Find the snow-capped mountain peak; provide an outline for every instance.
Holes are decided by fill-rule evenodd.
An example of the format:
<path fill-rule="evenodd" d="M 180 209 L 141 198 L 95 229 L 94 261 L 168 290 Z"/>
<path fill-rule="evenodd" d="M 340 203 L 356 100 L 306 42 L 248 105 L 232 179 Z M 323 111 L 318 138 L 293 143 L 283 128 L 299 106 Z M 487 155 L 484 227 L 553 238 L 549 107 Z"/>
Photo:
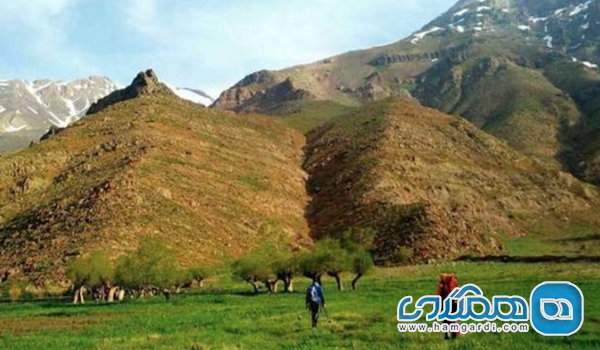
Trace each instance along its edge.
<path fill-rule="evenodd" d="M 96 76 L 91 77 L 65 82 L 46 79 L 30 81 L 16 79 L 12 80 L 0 80 L 0 136 L 3 140 L 0 144 L 0 151 L 17 148 L 37 139 L 51 127 L 63 128 L 80 119 L 91 105 L 99 99 L 118 89 L 117 85 L 108 78 Z M 9 139 L 19 139 L 18 147 L 13 144 Z"/>

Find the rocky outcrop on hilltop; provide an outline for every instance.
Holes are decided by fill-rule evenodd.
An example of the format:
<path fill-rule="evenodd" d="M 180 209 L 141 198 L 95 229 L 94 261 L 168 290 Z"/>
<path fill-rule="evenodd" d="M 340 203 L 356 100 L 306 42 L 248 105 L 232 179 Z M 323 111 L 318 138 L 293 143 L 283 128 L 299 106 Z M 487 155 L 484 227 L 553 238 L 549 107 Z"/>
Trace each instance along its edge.
<path fill-rule="evenodd" d="M 150 69 L 144 72 L 141 72 L 137 75 L 129 86 L 124 89 L 116 91 L 101 99 L 90 107 L 87 113 L 89 115 L 97 113 L 117 103 L 143 96 L 161 93 L 169 95 L 176 96 L 174 92 L 166 85 L 160 82 L 158 78 L 152 69 Z"/>
<path fill-rule="evenodd" d="M 297 87 L 290 77 L 281 82 L 272 85 L 264 89 L 260 88 L 265 84 L 273 83 L 275 77 L 268 72 L 263 71 L 249 76 L 239 83 L 237 87 L 224 92 L 214 104 L 215 108 L 230 109 L 239 112 L 268 112 L 279 107 L 285 102 L 314 99 L 315 97 L 310 91 Z"/>

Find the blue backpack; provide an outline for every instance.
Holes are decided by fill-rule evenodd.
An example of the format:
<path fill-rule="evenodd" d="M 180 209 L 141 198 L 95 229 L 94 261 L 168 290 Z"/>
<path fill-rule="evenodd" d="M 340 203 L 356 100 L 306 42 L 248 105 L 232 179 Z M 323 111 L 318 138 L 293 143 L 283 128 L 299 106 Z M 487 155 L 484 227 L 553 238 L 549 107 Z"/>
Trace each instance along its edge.
<path fill-rule="evenodd" d="M 319 284 L 310 285 L 307 291 L 308 296 L 311 302 L 318 304 L 322 304 L 323 300 L 323 293 L 322 288 Z"/>

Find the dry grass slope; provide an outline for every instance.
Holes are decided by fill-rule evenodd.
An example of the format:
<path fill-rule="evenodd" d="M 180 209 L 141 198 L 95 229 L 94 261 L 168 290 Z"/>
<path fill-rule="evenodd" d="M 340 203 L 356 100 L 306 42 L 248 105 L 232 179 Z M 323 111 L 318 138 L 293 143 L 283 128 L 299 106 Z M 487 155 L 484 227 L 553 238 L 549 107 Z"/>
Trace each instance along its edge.
<path fill-rule="evenodd" d="M 556 222 L 558 226 L 571 222 L 580 222 L 598 228 L 600 224 L 590 213 L 598 209 L 600 202 L 596 189 L 577 180 L 570 175 L 549 168 L 539 162 L 516 151 L 462 119 L 419 106 L 411 101 L 387 100 L 366 106 L 355 113 L 338 118 L 309 134 L 305 167 L 310 175 L 309 188 L 313 199 L 309 208 L 309 223 L 316 236 L 334 235 L 348 226 L 375 227 L 380 233 L 378 241 L 378 258 L 382 261 L 394 261 L 404 257 L 407 248 L 412 249 L 414 260 L 433 260 L 469 254 L 483 255 L 502 252 L 505 238 L 526 235 L 541 221 Z"/>
<path fill-rule="evenodd" d="M 21 271 L 39 280 L 51 273 L 60 277 L 68 259 L 98 249 L 105 249 L 115 256 L 135 248 L 139 239 L 147 235 L 161 236 L 175 249 L 181 262 L 186 265 L 235 257 L 271 239 L 289 238 L 301 244 L 306 243 L 308 229 L 304 217 L 307 198 L 304 187 L 305 174 L 301 169 L 303 136 L 271 119 L 258 116 L 237 116 L 232 113 L 206 109 L 168 94 L 156 93 L 113 105 L 87 118 L 48 140 L 16 154 L 3 157 L 0 163 L 0 271 Z"/>

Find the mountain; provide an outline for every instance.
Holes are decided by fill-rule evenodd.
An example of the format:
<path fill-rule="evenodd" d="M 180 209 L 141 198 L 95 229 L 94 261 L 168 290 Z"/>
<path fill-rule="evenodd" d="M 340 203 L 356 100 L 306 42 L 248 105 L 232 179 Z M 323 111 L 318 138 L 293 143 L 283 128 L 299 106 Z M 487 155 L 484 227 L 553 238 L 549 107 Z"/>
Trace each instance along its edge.
<path fill-rule="evenodd" d="M 71 258 L 101 249 L 116 257 L 135 248 L 140 239 L 149 235 L 161 237 L 174 250 L 183 266 L 230 260 L 267 243 L 291 242 L 298 246 L 309 246 L 314 238 L 334 236 L 352 227 L 377 229 L 375 252 L 378 263 L 448 259 L 468 254 L 481 255 L 518 252 L 522 244 L 534 244 L 556 254 L 595 254 L 598 244 L 579 244 L 600 227 L 596 213 L 600 207 L 598 189 L 515 150 L 461 118 L 421 106 L 410 97 L 386 99 L 357 108 L 334 111 L 339 115 L 304 136 L 277 118 L 209 109 L 180 98 L 150 70 L 140 73 L 127 88 L 113 92 L 91 106 L 86 117 L 50 137 L 22 151 L 0 157 L 0 279 L 21 272 L 39 285 L 64 282 L 65 267 Z M 557 234 L 547 237 L 548 224 Z M 319 105 L 331 111 L 332 105 Z"/>
<path fill-rule="evenodd" d="M 524 238 L 537 247 L 543 247 L 553 254 L 596 254 L 599 247 L 595 245 L 581 245 L 587 234 L 594 235 L 600 226 L 600 219 L 595 214 L 600 208 L 600 194 L 594 186 L 581 182 L 569 174 L 561 172 L 515 150 L 461 118 L 423 107 L 408 99 L 391 98 L 366 105 L 347 115 L 341 116 L 308 133 L 304 168 L 309 174 L 307 187 L 312 199 L 307 211 L 307 216 L 312 235 L 317 238 L 328 236 L 336 237 L 349 227 L 375 228 L 378 233 L 376 240 L 376 258 L 381 263 L 402 261 L 406 259 L 434 261 L 468 255 L 518 254 L 516 248 Z"/>
<path fill-rule="evenodd" d="M 32 82 L 21 80 L 0 81 L 0 151 L 10 151 L 25 147 L 33 141 L 37 141 L 52 126 L 62 128 L 80 119 L 91 105 L 99 99 L 116 90 L 117 86 L 109 78 L 93 77 L 66 82 L 47 80 L 37 80 Z"/>
<path fill-rule="evenodd" d="M 300 245 L 309 242 L 304 212 L 308 198 L 304 186 L 306 175 L 301 168 L 303 135 L 266 116 L 239 116 L 229 112 L 208 109 L 177 97 L 151 70 L 139 74 L 129 87 L 116 91 L 94 104 L 86 117 L 51 137 L 17 153 L 0 156 L 0 277 L 20 271 L 41 284 L 48 279 L 60 283 L 68 259 L 99 249 L 107 250 L 113 257 L 135 248 L 141 238 L 149 235 L 161 237 L 175 250 L 180 261 L 186 266 L 236 257 L 270 240 L 295 242 Z"/>
<path fill-rule="evenodd" d="M 558 169 L 566 169 L 586 181 L 600 184 L 600 103 L 598 95 L 600 88 L 600 0 L 461 0 L 447 12 L 407 38 L 386 46 L 351 52 L 309 64 L 278 71 L 262 71 L 251 74 L 221 95 L 213 106 L 240 112 L 268 112 L 286 109 L 286 105 L 313 104 L 317 101 L 329 101 L 348 106 L 354 106 L 391 97 L 413 96 L 424 105 L 455 115 L 461 115 L 483 130 L 506 141 L 517 150 L 539 158 Z"/>

